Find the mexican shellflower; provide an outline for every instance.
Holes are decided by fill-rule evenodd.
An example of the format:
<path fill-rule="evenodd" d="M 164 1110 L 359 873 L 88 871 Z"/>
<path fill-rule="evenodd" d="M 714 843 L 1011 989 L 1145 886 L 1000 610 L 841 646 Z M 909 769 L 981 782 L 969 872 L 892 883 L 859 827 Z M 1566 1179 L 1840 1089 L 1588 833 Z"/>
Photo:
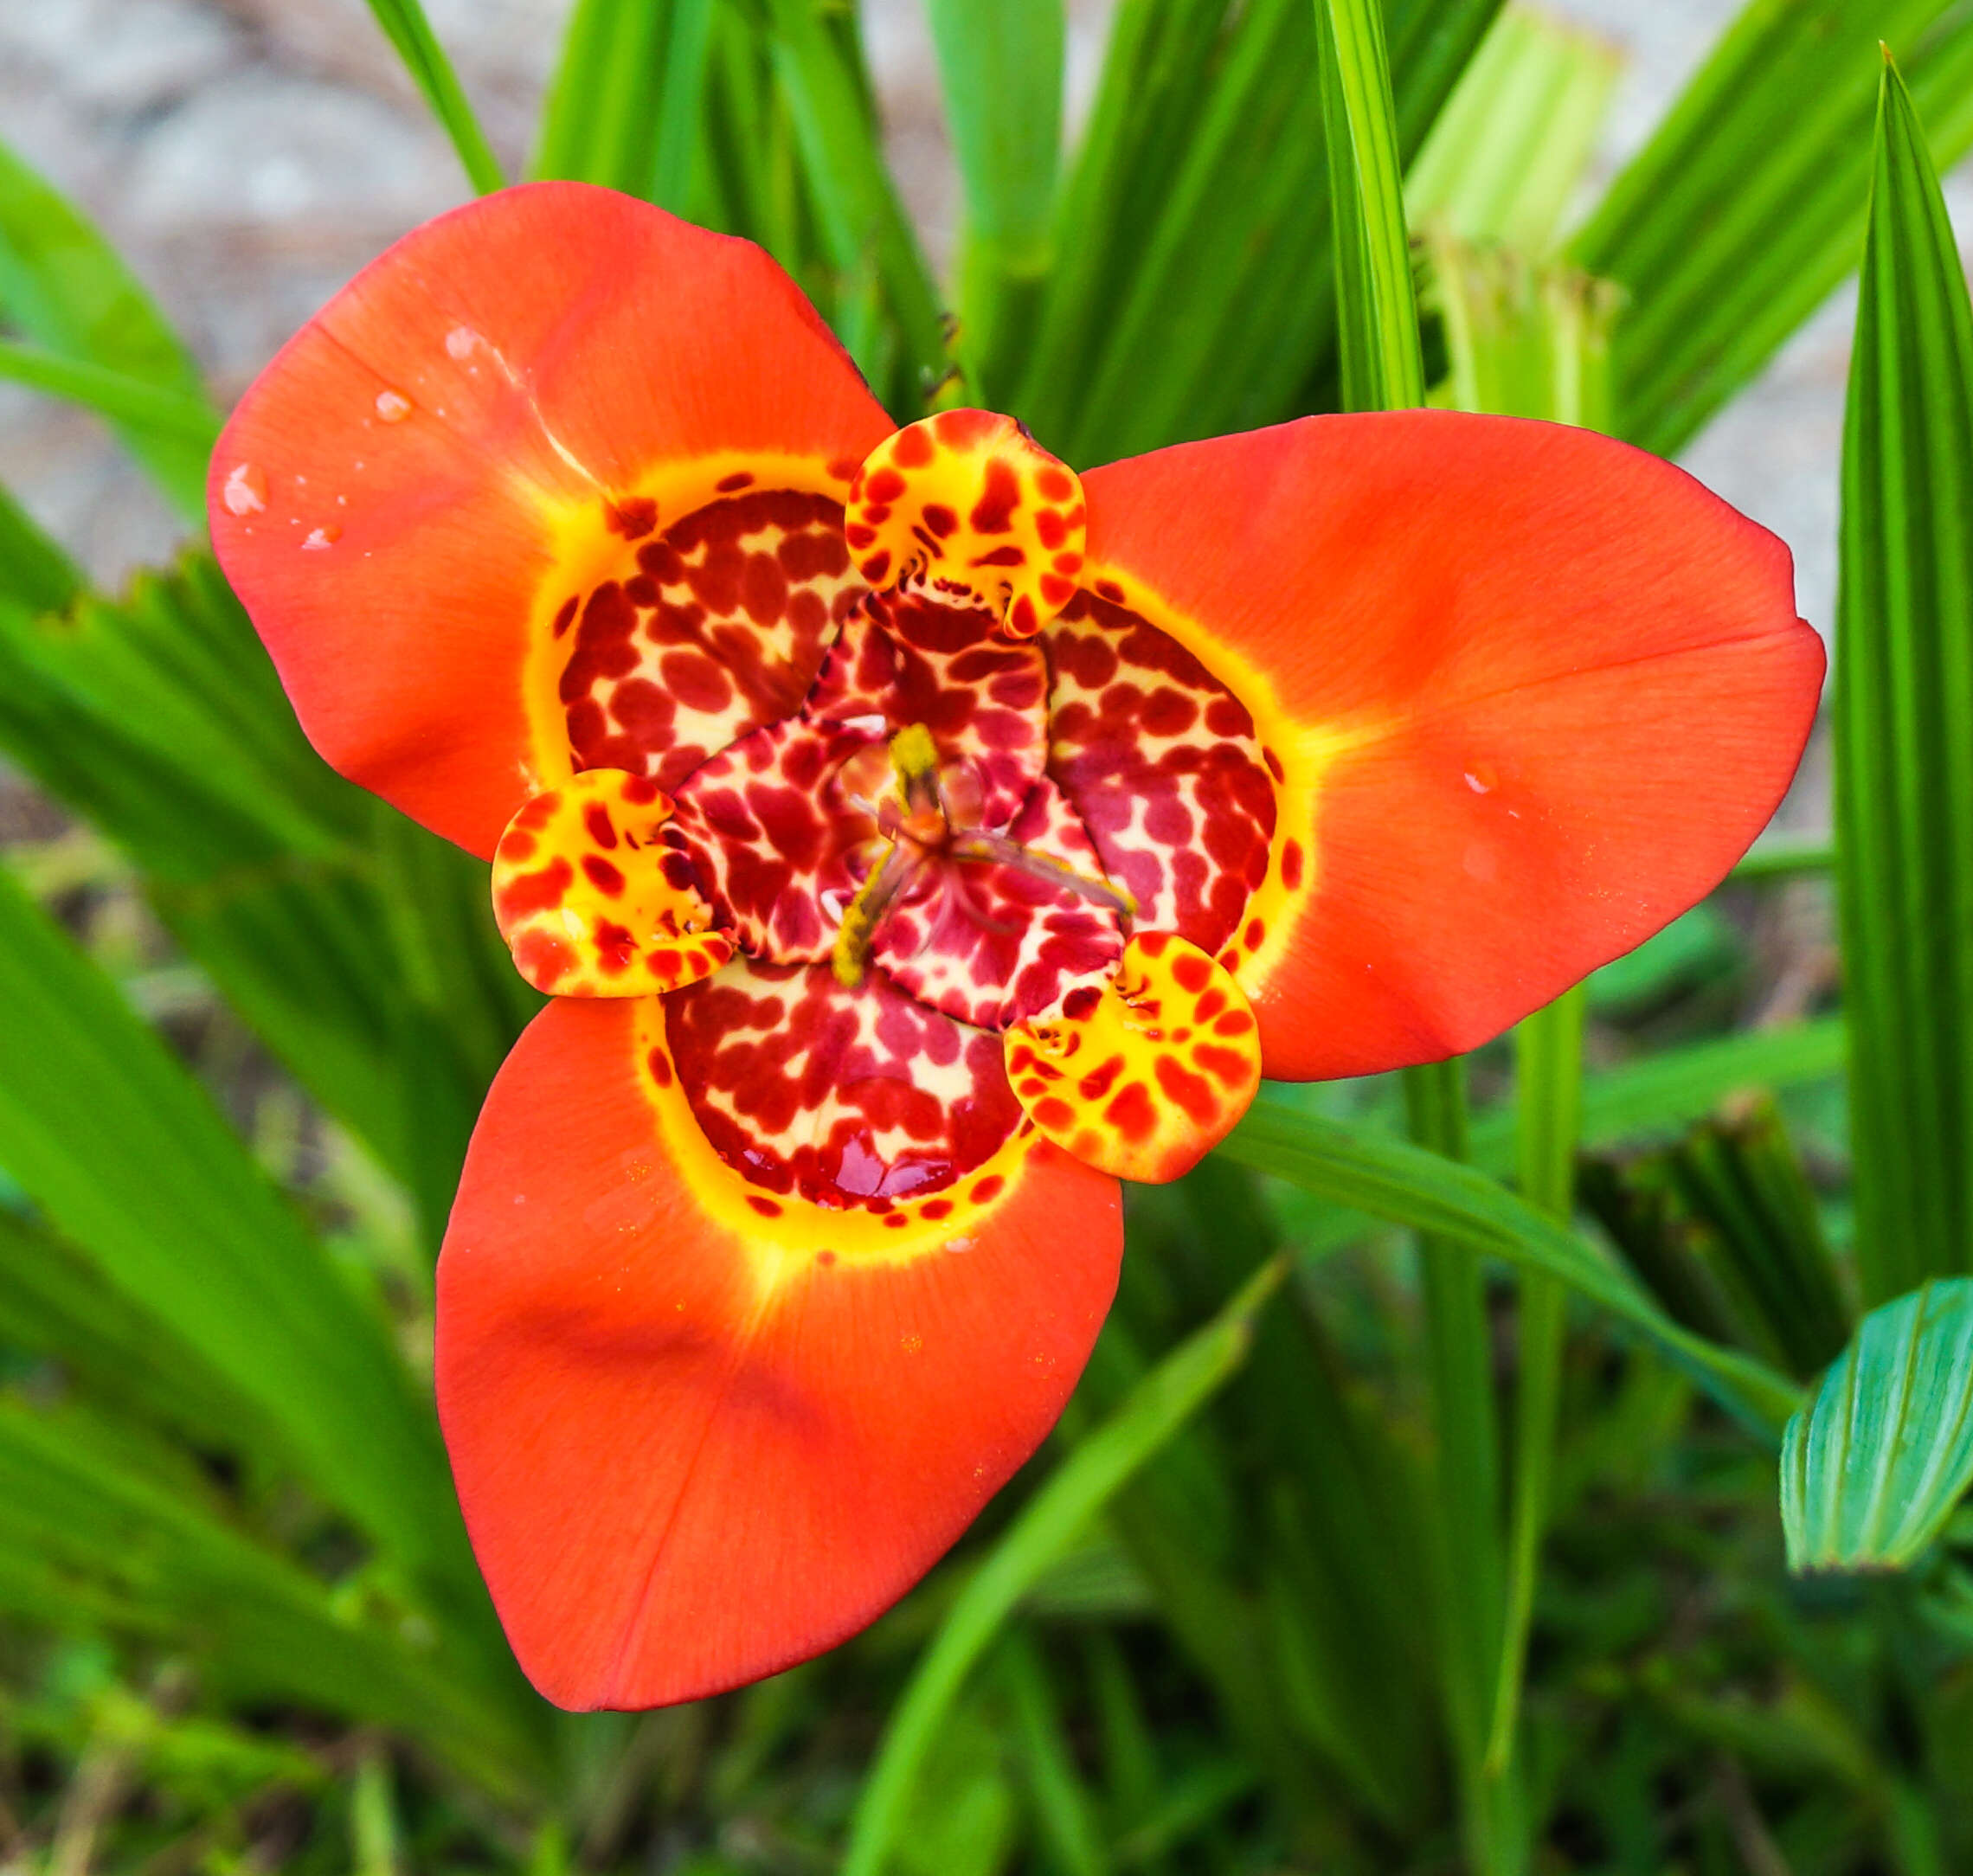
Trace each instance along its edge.
<path fill-rule="evenodd" d="M 1121 1246 L 1118 1179 L 1175 1177 L 1232 1126 L 1260 1078 L 1358 1076 L 1471 1048 L 1659 928 L 1714 885 L 1777 805 L 1809 730 L 1823 657 L 1795 611 L 1787 550 L 1672 466 L 1565 427 L 1435 413 L 1315 418 L 1075 473 L 1006 417 L 956 409 L 898 428 L 793 284 L 762 252 L 600 189 L 547 183 L 487 197 L 412 233 L 312 318 L 240 403 L 212 466 L 213 537 L 311 738 L 342 773 L 492 864 L 494 910 L 523 974 L 552 997 L 496 1078 L 472 1144 L 439 1266 L 436 1378 L 441 1419 L 474 1549 L 521 1664 L 562 1705 L 639 1707 L 708 1694 L 804 1659 L 866 1624 L 938 1558 L 1057 1420 L 1112 1299 Z"/>

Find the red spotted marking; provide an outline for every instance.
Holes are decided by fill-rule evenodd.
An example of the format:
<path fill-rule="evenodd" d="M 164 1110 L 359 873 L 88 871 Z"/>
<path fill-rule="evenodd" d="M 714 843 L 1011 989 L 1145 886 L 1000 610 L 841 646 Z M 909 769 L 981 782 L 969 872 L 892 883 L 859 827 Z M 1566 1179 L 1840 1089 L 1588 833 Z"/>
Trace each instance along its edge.
<path fill-rule="evenodd" d="M 1179 1177 L 1230 1131 L 1250 1102 L 1261 1078 L 1258 1039 L 1244 998 L 1231 977 L 1196 947 L 1168 932 L 1150 932 L 1131 940 L 1118 971 L 1092 1004 L 1078 1001 L 1078 1013 L 1019 1025 L 1005 1032 L 1009 1083 L 1038 1129 L 1090 1164 L 1121 1177 L 1157 1181 Z M 1235 1012 L 1249 1016 L 1244 1038 L 1217 1039 L 1217 1025 Z"/>
<path fill-rule="evenodd" d="M 1250 896 L 1266 878 L 1277 801 L 1250 713 L 1189 652 L 1133 612 L 1083 593 L 1042 635 L 1051 675 L 1049 769 L 1080 815 L 1110 877 L 1134 895 L 1143 928 L 1175 932 L 1206 952 L 1218 951 L 1241 928 Z"/>
<path fill-rule="evenodd" d="M 950 1186 L 992 1156 L 1021 1122 L 1021 1108 L 1007 1084 L 999 1037 L 952 1021 L 875 977 L 854 992 L 843 989 L 825 967 L 766 967 L 739 959 L 717 976 L 665 999 L 666 1036 L 678 1076 L 706 1136 L 722 1158 L 765 1192 L 842 1205 L 919 1197 Z"/>
<path fill-rule="evenodd" d="M 850 566 L 838 504 L 825 496 L 787 491 L 753 490 L 715 501 L 684 516 L 638 549 L 624 575 L 578 596 L 573 629 L 559 624 L 570 648 L 559 687 L 577 767 L 616 768 L 649 776 L 669 790 L 705 759 L 753 728 L 787 716 L 800 707 L 838 626 L 864 589 Z"/>

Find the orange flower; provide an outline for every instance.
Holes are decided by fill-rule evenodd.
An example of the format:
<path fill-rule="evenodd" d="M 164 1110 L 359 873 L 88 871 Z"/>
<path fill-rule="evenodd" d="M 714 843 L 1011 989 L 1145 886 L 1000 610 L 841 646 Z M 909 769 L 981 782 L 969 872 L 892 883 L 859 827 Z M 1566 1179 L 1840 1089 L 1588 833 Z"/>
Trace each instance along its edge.
<path fill-rule="evenodd" d="M 1796 766 L 1823 668 L 1780 543 L 1668 465 L 1592 434 L 1435 412 L 1314 419 L 1073 474 L 1006 418 L 957 410 L 897 430 L 795 287 L 762 253 L 601 190 L 550 183 L 488 197 L 415 232 L 312 319 L 241 403 L 212 467 L 214 539 L 315 744 L 342 772 L 494 864 L 495 909 L 524 974 L 557 993 L 497 1078 L 472 1146 L 439 1270 L 439 1404 L 474 1547 L 522 1665 L 561 1704 L 641 1707 L 710 1693 L 804 1659 L 865 1624 L 929 1566 L 1047 1433 L 1075 1383 L 1113 1295 L 1121 1244 L 1116 1177 L 1175 1177 L 1234 1124 L 1259 1077 L 1363 1075 L 1471 1048 L 1653 932 L 1711 889 L 1766 820 Z"/>

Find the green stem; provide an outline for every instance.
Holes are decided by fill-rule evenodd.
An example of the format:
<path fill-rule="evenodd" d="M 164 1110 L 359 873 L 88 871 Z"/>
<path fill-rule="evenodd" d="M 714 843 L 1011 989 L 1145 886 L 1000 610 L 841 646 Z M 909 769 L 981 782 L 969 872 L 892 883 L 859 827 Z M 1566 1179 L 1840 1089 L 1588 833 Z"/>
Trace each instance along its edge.
<path fill-rule="evenodd" d="M 1567 1292 L 1558 1280 L 1528 1271 L 1522 1275 L 1520 1293 L 1518 1386 L 1514 1440 L 1514 1489 L 1508 1540 L 1505 1625 L 1484 1767 L 1489 1777 L 1500 1777 L 1511 1766 L 1542 1539 L 1547 1516 L 1559 1398 Z M 1522 1197 L 1526 1203 L 1566 1223 L 1572 1209 L 1574 1150 L 1580 1128 L 1584 990 L 1578 985 L 1546 1008 L 1528 1017 L 1516 1031 L 1518 1089 L 1518 1163 Z"/>

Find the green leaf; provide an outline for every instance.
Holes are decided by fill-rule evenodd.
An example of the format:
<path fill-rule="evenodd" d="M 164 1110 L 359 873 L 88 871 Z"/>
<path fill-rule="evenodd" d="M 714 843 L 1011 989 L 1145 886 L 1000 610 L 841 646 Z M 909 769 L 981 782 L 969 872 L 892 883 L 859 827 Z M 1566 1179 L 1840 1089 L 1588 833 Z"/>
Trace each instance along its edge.
<path fill-rule="evenodd" d="M 1312 0 L 1125 0 L 1117 11 L 1095 111 L 1063 196 L 1054 267 L 1014 408 L 1051 448 L 1080 466 L 1335 407 L 1335 313 L 1328 191 L 1310 183 L 1326 170 Z M 1415 151 L 1500 0 L 1394 0 L 1385 10 L 1400 153 Z"/>
<path fill-rule="evenodd" d="M 961 355 L 970 362 L 978 402 L 992 404 L 1031 331 L 1040 291 L 1051 262 L 1056 185 L 1060 155 L 1066 20 L 1063 0 L 1002 0 L 984 8 L 973 0 L 930 0 L 929 10 L 945 107 L 967 204 L 959 266 Z"/>
<path fill-rule="evenodd" d="M 903 210 L 881 151 L 874 115 L 859 70 L 822 20 L 816 0 L 769 0 L 774 68 L 790 116 L 820 218 L 824 243 L 838 276 L 837 331 L 859 366 L 873 384 L 892 386 L 893 413 L 909 420 L 921 414 L 922 385 L 935 382 L 944 368 L 944 339 L 939 302 L 909 221 Z M 858 310 L 859 290 L 869 298 L 880 292 L 903 343 L 904 357 L 893 366 L 888 333 L 867 309 Z"/>
<path fill-rule="evenodd" d="M 1855 267 L 1869 172 L 1867 145 L 1882 41 L 1904 64 L 1942 165 L 1973 145 L 1973 15 L 1955 0 L 1757 0 L 1743 12 L 1644 149 L 1617 179 L 1570 250 L 1579 266 L 1623 287 L 1629 302 L 1618 339 L 1619 409 L 1623 434 L 1663 455 L 1675 453 Z"/>
<path fill-rule="evenodd" d="M 1467 240 L 1501 243 L 1532 257 L 1550 247 L 1562 215 L 1586 170 L 1622 62 L 1615 48 L 1592 34 L 1517 3 L 1503 9 L 1406 174 L 1405 202 L 1413 226 L 1437 222 Z"/>
<path fill-rule="evenodd" d="M 1706 1124 L 1681 1142 L 1668 1161 L 1672 1178 L 1687 1213 L 1706 1228 L 1711 1265 L 1726 1283 L 1740 1317 L 1755 1327 L 1754 1344 L 1790 1372 L 1806 1378 L 1831 1360 L 1848 1338 L 1854 1322 L 1822 1224 L 1817 1202 L 1771 1097 Z"/>
<path fill-rule="evenodd" d="M 1357 411 L 1415 408 L 1424 402 L 1424 383 L 1404 210 L 1398 138 L 1379 8 L 1374 0 L 1315 0 L 1321 83 L 1328 161 L 1345 407 Z"/>
<path fill-rule="evenodd" d="M 0 748 L 133 858 L 159 916 L 248 1022 L 331 1113 L 354 1128 L 388 1168 L 414 1189 L 435 1243 L 474 1111 L 505 1050 L 538 1003 L 513 971 L 492 922 L 485 864 L 416 828 L 334 774 L 307 745 L 252 626 L 209 557 L 192 556 L 170 575 L 142 575 L 122 602 L 89 600 L 61 618 L 35 618 L 0 603 Z"/>
<path fill-rule="evenodd" d="M 43 1416 L 0 1400 L 0 1495 L 9 1512 L 0 1532 L 0 1610 L 69 1633 L 106 1626 L 196 1652 L 204 1674 L 234 1698 L 299 1702 L 346 1719 L 395 1725 L 498 1790 L 525 1789 L 540 1777 L 540 1710 L 508 1667 L 493 1693 L 485 1672 L 430 1639 L 419 1642 L 417 1618 L 380 1596 L 375 1616 L 359 1616 L 363 1597 L 341 1600 L 290 1562 L 232 1528 L 190 1492 L 135 1469 L 118 1447 L 77 1415 Z"/>
<path fill-rule="evenodd" d="M 1790 1566 L 1796 1571 L 1906 1568 L 1934 1541 L 1973 1481 L 1973 1278 L 1938 1281 L 1871 1312 L 1808 1406 L 1790 1419 L 1781 1460 L 1781 1505 Z"/>
<path fill-rule="evenodd" d="M 0 313 L 44 352 L 82 369 L 80 379 L 113 401 L 120 383 L 146 387 L 159 401 L 147 414 L 140 400 L 109 413 L 125 444 L 185 517 L 196 521 L 203 517 L 206 459 L 220 420 L 206 399 L 195 363 L 141 285 L 105 240 L 76 209 L 8 149 L 0 145 Z"/>
<path fill-rule="evenodd" d="M 1851 1098 L 1858 1258 L 1867 1301 L 1899 1295 L 1928 1276 L 1966 1270 L 1973 1251 L 1973 308 L 1931 161 L 1909 93 L 1887 63 L 1883 71 L 1868 230 L 1846 420 L 1834 720 L 1839 889 L 1851 1050 Z"/>
<path fill-rule="evenodd" d="M 697 145 L 712 16 L 711 0 L 580 0 L 569 16 L 556 73 L 546 101 L 531 175 L 586 180 L 647 197 L 676 212 L 684 212 Z"/>
<path fill-rule="evenodd" d="M 115 1289 L 167 1326 L 253 1406 L 286 1457 L 331 1501 L 362 1524 L 400 1563 L 445 1594 L 471 1598 L 473 1578 L 434 1422 L 396 1358 L 383 1325 L 369 1315 L 183 1069 L 11 877 L 0 871 L 0 1163 Z"/>
<path fill-rule="evenodd" d="M 398 54 L 410 76 L 450 138 L 473 188 L 483 194 L 504 187 L 504 177 L 447 56 L 434 35 L 419 0 L 370 0 L 370 11 Z"/>
<path fill-rule="evenodd" d="M 79 596 L 84 588 L 81 574 L 58 544 L 26 514 L 3 486 L 0 486 L 0 607 L 11 607 L 30 614 L 61 610 Z"/>
<path fill-rule="evenodd" d="M 180 443 L 209 456 L 221 427 L 218 414 L 202 397 L 190 396 L 106 368 L 39 348 L 0 341 L 0 380 L 9 380 L 82 405 L 137 431 Z"/>
<path fill-rule="evenodd" d="M 1632 1278 L 1577 1235 L 1516 1199 L 1481 1172 L 1407 1143 L 1384 1138 L 1261 1099 L 1217 1151 L 1224 1156 L 1338 1203 L 1424 1233 L 1454 1240 L 1490 1256 L 1556 1276 L 1582 1296 L 1643 1333 L 1751 1423 L 1777 1428 L 1799 1403 L 1799 1391 L 1764 1365 L 1718 1347 L 1678 1326 Z"/>
<path fill-rule="evenodd" d="M 971 1669 L 1028 1589 L 1071 1545 L 1087 1523 L 1238 1369 L 1252 1338 L 1254 1320 L 1287 1275 L 1285 1260 L 1271 1258 L 1213 1320 L 1165 1359 L 1132 1392 L 1117 1411 L 1074 1447 L 994 1545 L 954 1603 L 889 1721 L 857 1803 L 844 1862 L 845 1876 L 879 1876 L 890 1857 L 917 1771 Z"/>

